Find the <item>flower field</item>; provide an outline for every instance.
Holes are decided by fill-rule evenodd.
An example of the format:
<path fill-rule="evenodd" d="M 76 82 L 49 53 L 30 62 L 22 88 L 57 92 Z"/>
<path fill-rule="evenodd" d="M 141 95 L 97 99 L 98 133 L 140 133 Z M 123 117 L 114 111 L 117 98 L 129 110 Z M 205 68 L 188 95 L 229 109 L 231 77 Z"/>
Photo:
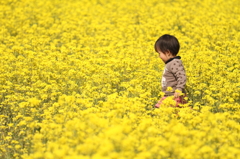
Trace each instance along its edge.
<path fill-rule="evenodd" d="M 0 0 L 0 153 L 0 158 L 7 159 L 156 159 L 234 159 L 240 158 L 240 24 L 240 0 L 206 0 L 187 1 L 179 0 L 44 0 Z M 173 101 L 169 99 L 163 107 L 155 110 L 154 106 L 163 95 L 161 91 L 161 80 L 164 64 L 154 49 L 155 42 L 162 34 L 170 34 L 177 37 L 181 46 L 179 54 L 182 58 L 187 75 L 187 95 L 189 102 L 182 108 L 167 107 Z"/>

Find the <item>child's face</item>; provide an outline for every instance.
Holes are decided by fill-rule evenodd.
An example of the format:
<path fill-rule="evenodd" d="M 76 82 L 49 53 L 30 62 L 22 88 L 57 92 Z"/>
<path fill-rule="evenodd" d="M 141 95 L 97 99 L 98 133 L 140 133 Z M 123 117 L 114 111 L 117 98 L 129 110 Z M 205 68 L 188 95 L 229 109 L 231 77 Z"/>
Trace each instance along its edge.
<path fill-rule="evenodd" d="M 169 59 L 175 57 L 169 52 L 163 53 L 162 51 L 158 50 L 159 57 L 163 60 L 164 63 L 169 60 Z"/>

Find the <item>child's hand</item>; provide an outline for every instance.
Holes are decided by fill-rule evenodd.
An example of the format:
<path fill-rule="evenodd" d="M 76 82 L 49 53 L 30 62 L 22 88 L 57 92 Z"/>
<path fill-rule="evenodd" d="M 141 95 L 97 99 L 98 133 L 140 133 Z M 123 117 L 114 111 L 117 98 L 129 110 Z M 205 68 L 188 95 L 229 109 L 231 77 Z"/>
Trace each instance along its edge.
<path fill-rule="evenodd" d="M 177 98 L 181 96 L 182 94 L 182 92 L 178 90 L 176 90 L 174 94 L 174 98 Z"/>

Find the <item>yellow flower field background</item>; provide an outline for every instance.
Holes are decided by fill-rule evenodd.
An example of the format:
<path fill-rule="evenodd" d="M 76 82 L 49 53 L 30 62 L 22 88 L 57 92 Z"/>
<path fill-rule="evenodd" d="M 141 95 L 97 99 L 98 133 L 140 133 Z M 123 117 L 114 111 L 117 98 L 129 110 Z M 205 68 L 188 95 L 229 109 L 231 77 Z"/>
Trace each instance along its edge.
<path fill-rule="evenodd" d="M 240 158 L 240 75 L 240 0 L 206 0 L 187 1 L 179 0 L 60 0 L 42 1 L 30 0 L 0 0 L 0 158 L 9 159 L 13 158 L 36 159 L 122 159 L 126 158 L 139 159 L 157 159 L 161 158 L 190 159 L 210 159 L 232 159 Z M 164 106 L 159 109 L 154 109 L 154 105 L 162 96 L 160 83 L 164 64 L 154 50 L 154 43 L 162 34 L 170 34 L 176 36 L 179 40 L 181 47 L 179 54 L 182 58 L 188 77 L 187 88 L 189 103 L 180 109 Z M 172 103 L 170 98 L 165 105 Z"/>

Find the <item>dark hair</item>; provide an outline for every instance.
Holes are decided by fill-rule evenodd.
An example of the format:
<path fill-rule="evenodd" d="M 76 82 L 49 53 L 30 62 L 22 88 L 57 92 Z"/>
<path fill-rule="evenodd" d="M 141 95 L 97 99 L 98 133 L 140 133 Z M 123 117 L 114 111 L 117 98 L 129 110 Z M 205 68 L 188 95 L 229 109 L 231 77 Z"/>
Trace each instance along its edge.
<path fill-rule="evenodd" d="M 163 35 L 156 41 L 155 46 L 155 51 L 158 52 L 158 50 L 159 50 L 165 54 L 165 53 L 169 51 L 173 56 L 174 54 L 174 56 L 178 54 L 180 47 L 180 45 L 177 38 L 171 35 L 166 34 L 164 35 Z"/>

